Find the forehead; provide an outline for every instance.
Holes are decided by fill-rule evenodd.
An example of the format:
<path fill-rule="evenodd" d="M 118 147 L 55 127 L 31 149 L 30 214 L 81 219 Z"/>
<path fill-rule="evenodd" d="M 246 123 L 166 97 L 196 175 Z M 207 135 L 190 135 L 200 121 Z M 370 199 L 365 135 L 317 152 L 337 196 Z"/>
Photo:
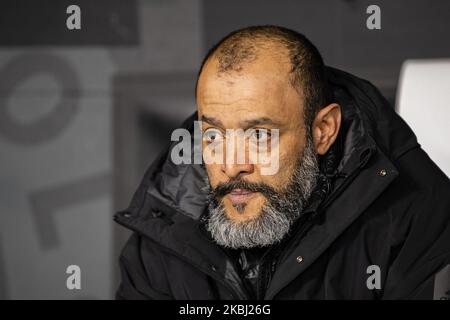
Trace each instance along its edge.
<path fill-rule="evenodd" d="M 293 88 L 289 80 L 290 62 L 280 57 L 267 55 L 259 58 L 255 61 L 243 66 L 240 71 L 218 72 L 218 62 L 214 59 L 206 63 L 200 76 L 197 89 L 197 101 L 199 114 L 212 114 L 216 117 L 225 117 L 231 115 L 237 117 L 250 113 L 256 116 L 267 117 L 280 120 L 291 118 L 297 114 L 301 114 L 303 103 L 302 95 Z"/>

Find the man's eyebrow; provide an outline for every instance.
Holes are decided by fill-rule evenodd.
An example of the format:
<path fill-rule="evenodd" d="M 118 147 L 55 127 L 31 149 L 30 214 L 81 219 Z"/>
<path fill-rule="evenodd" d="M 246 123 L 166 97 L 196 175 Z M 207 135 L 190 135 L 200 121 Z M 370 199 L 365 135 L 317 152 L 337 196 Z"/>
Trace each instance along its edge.
<path fill-rule="evenodd" d="M 277 122 L 269 118 L 265 117 L 261 117 L 259 118 L 244 120 L 240 121 L 241 126 L 246 129 L 252 127 L 260 125 L 279 125 Z M 213 117 L 205 115 L 201 115 L 201 121 L 203 121 L 211 125 L 218 127 L 224 128 L 224 127 L 221 121 Z"/>
<path fill-rule="evenodd" d="M 278 125 L 278 123 L 272 119 L 265 117 L 262 117 L 258 118 L 246 120 L 241 121 L 241 123 L 243 127 L 247 128 L 259 125 Z"/>
<path fill-rule="evenodd" d="M 221 127 L 223 128 L 223 125 L 221 121 L 213 117 L 208 116 L 204 115 L 201 116 L 201 121 L 203 121 L 210 124 L 214 126 Z"/>
<path fill-rule="evenodd" d="M 279 124 L 275 121 L 269 118 L 265 117 L 264 117 L 252 119 L 247 120 L 243 120 L 240 122 L 242 127 L 246 129 L 249 128 L 262 125 L 277 125 Z M 212 125 L 217 127 L 224 128 L 223 124 L 220 120 L 210 116 L 202 115 L 201 120 Z"/>

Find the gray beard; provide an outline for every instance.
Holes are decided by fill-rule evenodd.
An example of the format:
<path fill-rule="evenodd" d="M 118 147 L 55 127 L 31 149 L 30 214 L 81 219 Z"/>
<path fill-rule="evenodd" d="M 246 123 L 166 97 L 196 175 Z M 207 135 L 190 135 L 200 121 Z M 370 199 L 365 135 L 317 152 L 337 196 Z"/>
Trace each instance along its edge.
<path fill-rule="evenodd" d="M 209 191 L 208 202 L 209 218 L 207 222 L 206 227 L 215 242 L 221 246 L 234 249 L 243 248 L 264 247 L 272 245 L 279 242 L 287 235 L 295 221 L 300 217 L 311 194 L 317 183 L 317 179 L 319 172 L 319 168 L 317 156 L 315 152 L 311 137 L 308 135 L 305 148 L 298 164 L 286 188 L 281 192 L 272 192 L 264 195 L 267 199 L 267 203 L 262 206 L 260 215 L 256 218 L 246 221 L 237 223 L 229 219 L 226 214 L 222 201 L 215 201 L 215 196 L 208 181 Z M 245 209 L 241 207 L 235 207 L 236 210 L 241 211 Z"/>

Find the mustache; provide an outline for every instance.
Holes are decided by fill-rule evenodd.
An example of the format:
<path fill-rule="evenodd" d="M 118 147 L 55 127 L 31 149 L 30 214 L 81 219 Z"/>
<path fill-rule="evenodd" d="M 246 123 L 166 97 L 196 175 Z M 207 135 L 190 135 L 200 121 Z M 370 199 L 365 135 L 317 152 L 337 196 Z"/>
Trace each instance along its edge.
<path fill-rule="evenodd" d="M 275 189 L 266 184 L 262 183 L 252 183 L 242 180 L 233 180 L 226 183 L 219 183 L 211 192 L 214 198 L 219 199 L 225 196 L 229 193 L 236 189 L 243 189 L 248 190 L 252 192 L 259 192 L 268 198 L 272 198 L 278 194 Z"/>

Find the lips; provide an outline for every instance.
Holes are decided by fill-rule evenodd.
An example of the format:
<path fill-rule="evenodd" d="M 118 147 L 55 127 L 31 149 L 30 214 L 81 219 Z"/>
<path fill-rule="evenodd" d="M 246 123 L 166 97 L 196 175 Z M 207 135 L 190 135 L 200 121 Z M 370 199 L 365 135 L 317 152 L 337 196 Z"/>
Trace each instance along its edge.
<path fill-rule="evenodd" d="M 256 192 L 251 191 L 246 189 L 233 189 L 228 195 L 229 198 L 233 205 L 242 204 L 247 202 Z"/>

